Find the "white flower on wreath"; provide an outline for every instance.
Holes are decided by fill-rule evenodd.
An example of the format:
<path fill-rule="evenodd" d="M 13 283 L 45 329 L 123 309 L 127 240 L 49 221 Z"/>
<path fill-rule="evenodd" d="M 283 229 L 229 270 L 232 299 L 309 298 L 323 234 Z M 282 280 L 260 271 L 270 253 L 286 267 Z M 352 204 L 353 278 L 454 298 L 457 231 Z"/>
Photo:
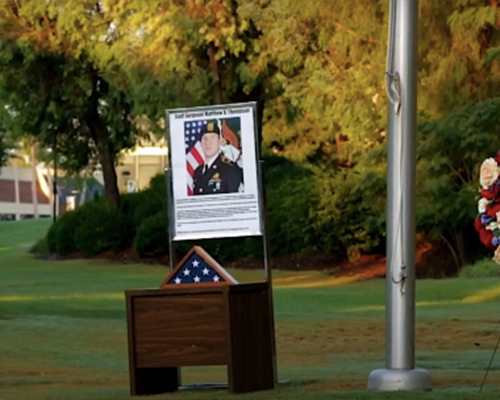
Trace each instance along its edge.
<path fill-rule="evenodd" d="M 497 212 L 496 215 L 496 221 L 493 221 L 489 223 L 486 227 L 486 229 L 491 230 L 498 229 L 496 228 L 500 229 L 500 212 Z"/>
<path fill-rule="evenodd" d="M 478 212 L 481 213 L 481 214 L 486 212 L 486 208 L 489 203 L 488 199 L 484 198 L 481 198 L 478 202 Z"/>
<path fill-rule="evenodd" d="M 479 178 L 481 186 L 486 189 L 494 183 L 497 179 L 499 175 L 500 170 L 496 161 L 492 158 L 487 158 L 482 164 L 480 170 L 480 178 Z"/>
<path fill-rule="evenodd" d="M 494 222 L 490 222 L 485 228 L 488 230 L 492 230 L 492 231 L 498 228 L 499 230 L 500 228 L 500 221 L 492 221 Z"/>

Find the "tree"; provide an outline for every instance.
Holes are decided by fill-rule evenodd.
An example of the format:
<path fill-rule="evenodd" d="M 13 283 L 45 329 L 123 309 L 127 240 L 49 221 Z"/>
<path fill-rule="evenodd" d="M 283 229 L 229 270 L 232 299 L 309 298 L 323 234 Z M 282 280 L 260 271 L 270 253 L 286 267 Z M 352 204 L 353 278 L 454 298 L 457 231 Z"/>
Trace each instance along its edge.
<path fill-rule="evenodd" d="M 251 19 L 241 15 L 239 2 L 234 0 L 177 1 L 169 0 L 156 0 L 147 2 L 133 0 L 126 2 L 103 1 L 103 7 L 113 19 L 117 34 L 117 38 L 112 47 L 113 57 L 117 58 L 130 80 L 138 106 L 135 111 L 138 115 L 145 114 L 155 123 L 165 116 L 165 108 L 252 101 L 258 101 L 258 120 L 261 121 L 266 97 L 262 75 L 251 72 L 248 66 L 255 50 L 253 44 L 259 35 Z"/>
<path fill-rule="evenodd" d="M 484 159 L 495 156 L 500 147 L 498 140 L 500 133 L 500 98 L 494 98 L 463 107 L 438 121 L 422 123 L 418 168 L 419 179 L 418 196 L 418 228 L 429 233 L 432 238 L 439 239 L 447 244 L 458 268 L 467 262 L 464 232 L 472 230 L 472 224 L 476 216 L 479 182 L 479 166 Z"/>
<path fill-rule="evenodd" d="M 37 1 L 26 0 L 22 1 L 10 1 L 0 12 L 0 46 L 2 53 L 0 60 L 0 101 L 4 108 L 4 119 L 11 128 L 36 136 L 41 143 L 52 148 L 54 154 L 64 155 L 62 163 L 66 169 L 76 171 L 89 164 L 91 159 L 97 158 L 102 168 L 107 198 L 112 203 L 117 204 L 119 199 L 114 159 L 121 150 L 133 146 L 135 139 L 135 132 L 131 119 L 132 99 L 128 95 L 127 84 L 119 74 L 113 60 L 103 55 L 106 51 L 112 38 L 110 23 L 97 1 L 83 1 L 70 7 L 62 0 L 41 3 Z"/>
<path fill-rule="evenodd" d="M 426 0 L 420 3 L 419 71 L 419 107 L 427 112 L 428 117 L 439 119 L 460 107 L 496 96 L 500 93 L 500 63 L 489 62 L 500 45 L 500 11 L 497 0 L 463 0 L 450 2 Z"/>

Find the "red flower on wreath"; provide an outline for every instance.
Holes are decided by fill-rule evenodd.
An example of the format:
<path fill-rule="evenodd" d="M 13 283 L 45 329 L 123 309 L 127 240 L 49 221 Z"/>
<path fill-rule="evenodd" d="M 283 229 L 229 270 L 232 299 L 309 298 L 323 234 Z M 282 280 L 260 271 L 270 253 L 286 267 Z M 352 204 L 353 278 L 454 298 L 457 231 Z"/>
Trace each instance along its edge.
<path fill-rule="evenodd" d="M 486 188 L 481 190 L 481 197 L 482 197 L 489 200 L 494 200 L 498 198 L 500 193 L 500 188 L 496 183 Z"/>
<path fill-rule="evenodd" d="M 495 247 L 492 243 L 492 239 L 494 238 L 494 235 L 492 231 L 485 228 L 483 224 L 481 222 L 481 218 L 476 218 L 474 222 L 474 225 L 475 229 L 479 234 L 479 238 L 482 243 L 488 248 L 493 249 L 495 249 Z"/>

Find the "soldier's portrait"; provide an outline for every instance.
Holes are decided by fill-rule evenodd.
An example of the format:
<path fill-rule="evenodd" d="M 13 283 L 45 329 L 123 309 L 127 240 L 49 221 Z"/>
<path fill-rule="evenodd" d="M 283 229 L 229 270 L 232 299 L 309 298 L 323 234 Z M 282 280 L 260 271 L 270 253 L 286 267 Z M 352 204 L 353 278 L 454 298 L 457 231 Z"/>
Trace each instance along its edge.
<path fill-rule="evenodd" d="M 196 195 L 211 195 L 225 193 L 244 193 L 244 184 L 242 164 L 242 154 L 238 132 L 239 118 L 231 118 L 229 119 L 217 119 L 188 121 L 184 122 L 185 134 L 186 164 L 186 172 L 188 176 L 187 194 L 191 196 Z"/>

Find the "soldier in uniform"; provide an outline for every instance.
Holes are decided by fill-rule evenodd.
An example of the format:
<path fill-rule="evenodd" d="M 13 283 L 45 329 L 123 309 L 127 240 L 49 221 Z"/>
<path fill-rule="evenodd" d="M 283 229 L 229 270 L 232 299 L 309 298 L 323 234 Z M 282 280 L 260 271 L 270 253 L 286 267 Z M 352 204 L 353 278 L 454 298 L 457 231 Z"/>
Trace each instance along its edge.
<path fill-rule="evenodd" d="M 221 153 L 221 141 L 220 132 L 216 122 L 210 121 L 205 126 L 201 133 L 200 139 L 205 158 L 205 162 L 197 167 L 194 173 L 193 180 L 193 191 L 195 195 L 225 193 L 232 193 L 237 192 L 243 180 L 243 176 L 241 168 Z"/>

